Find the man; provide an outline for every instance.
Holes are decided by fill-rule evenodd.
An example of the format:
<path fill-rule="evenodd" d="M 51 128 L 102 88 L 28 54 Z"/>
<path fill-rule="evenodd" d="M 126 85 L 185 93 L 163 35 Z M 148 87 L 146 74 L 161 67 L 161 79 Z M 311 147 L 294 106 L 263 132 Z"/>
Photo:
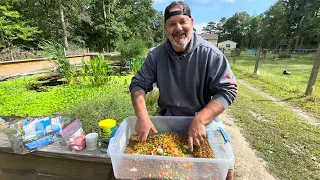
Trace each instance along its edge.
<path fill-rule="evenodd" d="M 165 22 L 164 27 L 167 37 L 166 41 L 150 51 L 146 59 L 139 72 L 133 77 L 130 85 L 130 89 L 133 106 L 137 117 L 136 130 L 140 141 L 145 142 L 150 131 L 157 132 L 149 117 L 146 106 L 145 95 L 153 89 L 153 84 L 156 83 L 159 89 L 160 95 L 158 102 L 160 109 L 160 115 L 167 116 L 194 116 L 188 131 L 188 141 L 191 152 L 194 145 L 200 146 L 206 135 L 206 126 L 210 125 L 223 128 L 223 124 L 219 118 L 219 114 L 223 112 L 228 106 L 232 104 L 238 92 L 235 78 L 233 74 L 226 58 L 216 47 L 193 32 L 194 21 L 189 8 L 182 0 L 177 2 L 173 2 L 165 9 Z M 234 173 L 232 164 L 228 173 L 227 179 L 233 179 Z"/>

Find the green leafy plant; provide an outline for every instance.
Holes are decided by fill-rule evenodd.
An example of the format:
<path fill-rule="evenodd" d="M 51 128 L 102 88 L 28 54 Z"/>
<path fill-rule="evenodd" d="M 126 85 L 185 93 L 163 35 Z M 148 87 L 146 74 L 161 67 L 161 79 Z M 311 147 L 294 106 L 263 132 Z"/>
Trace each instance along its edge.
<path fill-rule="evenodd" d="M 85 82 L 87 78 L 88 78 L 92 86 L 99 86 L 103 85 L 107 82 L 111 80 L 110 71 L 111 73 L 111 71 L 108 65 L 104 59 L 104 56 L 100 55 L 95 59 L 90 59 L 89 64 L 87 64 L 83 59 L 82 62 L 82 77 Z"/>
<path fill-rule="evenodd" d="M 66 79 L 69 84 L 71 84 L 73 81 L 75 76 L 75 72 L 72 67 L 71 63 L 69 61 L 66 57 L 64 53 L 64 47 L 60 44 L 56 42 L 50 41 L 42 41 L 39 45 L 39 46 L 43 51 L 43 55 L 48 58 L 53 60 L 52 61 L 57 65 L 57 71 L 62 74 Z"/>
<path fill-rule="evenodd" d="M 137 73 L 140 69 L 144 61 L 142 60 L 144 59 L 137 59 L 133 60 L 133 65 L 132 63 L 133 66 L 132 71 L 135 73 Z"/>

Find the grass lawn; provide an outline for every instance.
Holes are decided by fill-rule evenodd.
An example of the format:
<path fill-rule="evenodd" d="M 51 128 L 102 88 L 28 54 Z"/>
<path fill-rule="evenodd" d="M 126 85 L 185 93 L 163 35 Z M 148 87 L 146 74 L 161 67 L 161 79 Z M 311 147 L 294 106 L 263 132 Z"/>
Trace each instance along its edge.
<path fill-rule="evenodd" d="M 238 79 L 242 79 L 252 84 L 256 87 L 258 87 L 269 93 L 273 96 L 284 101 L 286 101 L 302 108 L 303 110 L 311 113 L 320 119 L 320 77 L 318 77 L 316 82 L 315 89 L 312 95 L 308 97 L 304 95 L 315 58 L 310 55 L 286 59 L 281 59 L 273 60 L 272 56 L 269 56 L 261 60 L 258 71 L 259 71 L 259 77 L 253 76 L 254 67 L 256 58 L 253 56 L 243 56 L 237 57 L 235 65 L 232 57 L 228 57 L 231 64 L 233 70 L 235 74 Z M 290 71 L 293 75 L 284 75 L 282 74 L 284 70 Z"/>
<path fill-rule="evenodd" d="M 320 148 L 319 144 L 320 140 L 320 131 L 319 127 L 313 126 L 291 112 L 289 112 L 283 107 L 250 90 L 243 85 L 239 84 L 239 93 L 235 102 L 228 110 L 230 114 L 236 118 L 237 125 L 241 127 L 243 133 L 253 147 L 263 159 L 267 161 L 270 171 L 277 177 L 281 179 L 316 179 L 320 177 Z M 247 54 L 237 57 L 235 65 L 232 57 L 227 56 L 237 79 L 242 79 L 263 90 L 271 94 L 271 95 L 288 103 L 296 105 L 320 118 L 320 77 L 316 84 L 316 89 L 310 97 L 304 96 L 312 66 L 315 58 L 311 56 L 302 56 L 294 58 L 278 60 L 273 60 L 272 56 L 267 57 L 260 62 L 259 71 L 259 76 L 253 76 L 253 72 L 256 58 Z M 285 70 L 292 72 L 292 76 L 286 76 L 281 73 Z"/>
<path fill-rule="evenodd" d="M 12 115 L 17 116 L 44 116 L 56 113 L 62 113 L 64 117 L 70 118 L 71 120 L 80 119 L 82 122 L 86 132 L 97 131 L 97 122 L 105 118 L 114 118 L 120 123 L 125 117 L 134 115 L 134 111 L 131 104 L 131 101 L 128 87 L 133 75 L 117 77 L 119 76 L 113 76 L 111 81 L 105 85 L 100 87 L 93 87 L 86 83 L 70 85 L 63 85 L 47 88 L 47 92 L 37 92 L 33 90 L 28 90 L 27 88 L 30 84 L 34 83 L 39 75 L 31 76 L 23 77 L 8 81 L 0 82 L 0 116 L 8 116 Z M 151 98 L 148 98 L 148 104 L 150 112 L 152 113 L 156 111 L 156 101 Z"/>
<path fill-rule="evenodd" d="M 236 118 L 237 125 L 241 127 L 242 132 L 251 145 L 258 153 L 262 158 L 266 160 L 271 172 L 277 177 L 283 179 L 316 179 L 320 177 L 320 148 L 319 144 L 320 140 L 320 129 L 307 123 L 306 121 L 296 116 L 282 107 L 258 94 L 254 93 L 244 86 L 239 85 L 239 94 L 234 104 L 230 106 L 229 113 Z"/>

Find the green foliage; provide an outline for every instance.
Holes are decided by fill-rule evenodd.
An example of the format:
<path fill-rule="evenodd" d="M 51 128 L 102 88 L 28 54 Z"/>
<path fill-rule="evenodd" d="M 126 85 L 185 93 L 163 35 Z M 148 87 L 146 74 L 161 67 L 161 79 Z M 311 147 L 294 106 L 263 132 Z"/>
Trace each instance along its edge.
<path fill-rule="evenodd" d="M 84 101 L 77 105 L 63 112 L 62 115 L 73 120 L 79 119 L 83 122 L 84 129 L 87 133 L 94 132 L 98 132 L 98 125 L 99 121 L 108 118 L 116 119 L 118 123 L 119 123 L 127 117 L 134 115 L 134 111 L 131 102 L 129 93 L 125 92 L 125 89 L 119 87 L 119 89 L 108 94 L 105 93 L 97 94 L 94 98 Z"/>
<path fill-rule="evenodd" d="M 147 92 L 146 99 L 146 104 L 149 115 L 153 115 L 153 116 L 157 115 L 157 114 L 159 111 L 158 101 L 159 97 L 159 90 L 157 89 L 152 91 L 148 93 Z"/>
<path fill-rule="evenodd" d="M 83 59 L 82 62 L 82 77 L 84 81 L 88 78 L 92 86 L 100 86 L 106 84 L 112 78 L 108 75 L 110 75 L 110 71 L 109 67 L 104 59 L 104 57 L 103 55 L 99 55 L 96 59 L 90 59 L 90 61 L 88 65 Z"/>
<path fill-rule="evenodd" d="M 64 53 L 64 47 L 60 44 L 56 42 L 50 41 L 42 41 L 39 45 L 39 49 L 40 47 L 43 51 L 43 55 L 48 58 L 53 60 L 52 61 L 57 65 L 57 70 L 62 74 L 63 74 L 66 79 L 68 83 L 73 83 L 75 72 L 70 62 L 66 57 Z"/>
<path fill-rule="evenodd" d="M 5 45 L 12 46 L 12 42 L 15 40 L 33 41 L 33 35 L 34 35 L 41 32 L 35 27 L 33 27 L 29 25 L 26 21 L 22 20 L 20 13 L 18 11 L 12 10 L 12 6 L 10 6 L 8 2 L 0 2 L 0 32 L 2 37 L 0 40 L 0 47 Z"/>
<path fill-rule="evenodd" d="M 32 84 L 37 84 L 36 78 L 40 75 L 24 77 L 8 81 L 0 82 L 0 114 L 4 116 L 8 115 L 25 116 L 43 116 L 53 114 L 60 112 L 63 116 L 72 120 L 80 119 L 82 121 L 84 128 L 87 133 L 95 131 L 96 133 L 98 129 L 97 123 L 101 120 L 107 118 L 115 118 L 119 123 L 127 117 L 136 115 L 135 114 L 132 106 L 130 94 L 127 88 L 131 80 L 132 76 L 123 76 L 119 77 L 115 76 L 103 86 L 96 87 L 90 86 L 91 82 L 83 82 L 81 85 L 77 84 L 66 86 L 65 85 L 47 88 L 48 92 L 37 92 L 33 90 L 28 90 L 27 87 Z M 158 91 L 153 91 L 148 93 L 146 99 L 147 108 L 150 115 L 155 115 L 158 111 L 157 101 L 159 96 Z"/>
<path fill-rule="evenodd" d="M 138 38 L 133 38 L 126 40 L 122 40 L 117 43 L 117 49 L 121 54 L 122 57 L 126 58 L 126 60 L 132 59 L 139 58 L 145 53 L 146 49 L 146 44 L 142 39 Z"/>
<path fill-rule="evenodd" d="M 133 66 L 132 70 L 134 73 L 135 74 L 139 71 L 144 61 L 142 60 L 144 59 L 137 59 L 133 60 Z"/>
<path fill-rule="evenodd" d="M 119 77 L 115 76 L 104 86 L 92 87 L 89 82 L 82 82 L 82 84 L 64 85 L 52 87 L 47 87 L 47 92 L 39 92 L 27 89 L 27 85 L 33 84 L 37 84 L 36 78 L 40 75 L 23 77 L 8 81 L 0 82 L 0 114 L 4 116 L 8 115 L 25 116 L 39 116 L 52 114 L 65 111 L 75 106 L 84 101 L 89 100 L 95 97 L 98 99 L 104 96 L 105 98 L 108 94 L 112 94 L 116 92 L 129 95 L 126 90 L 127 86 L 124 81 L 130 82 L 132 76 L 123 76 Z M 132 103 L 125 100 L 123 100 L 123 103 Z"/>
<path fill-rule="evenodd" d="M 127 39 L 133 36 L 139 37 L 147 42 L 149 47 L 164 40 L 163 31 L 163 17 L 162 13 L 158 13 L 153 7 L 153 0 L 130 1 L 124 0 L 101 1 L 91 0 L 63 0 L 61 3 L 63 9 L 67 32 L 68 42 L 84 45 L 92 51 L 100 52 L 104 49 L 106 51 L 115 51 L 117 41 L 121 39 Z M 20 13 L 22 18 L 33 26 L 37 28 L 43 32 L 36 35 L 33 43 L 28 45 L 38 44 L 40 40 L 49 40 L 62 41 L 63 33 L 59 8 L 60 1 L 46 1 L 42 0 L 36 1 L 24 1 L 8 0 L 8 4 L 12 4 L 13 10 Z"/>
<path fill-rule="evenodd" d="M 217 30 L 218 26 L 219 25 L 215 22 L 210 22 L 204 27 L 203 27 L 202 31 L 203 31 L 208 34 L 214 33 L 215 34 L 219 33 L 218 32 L 218 28 Z"/>

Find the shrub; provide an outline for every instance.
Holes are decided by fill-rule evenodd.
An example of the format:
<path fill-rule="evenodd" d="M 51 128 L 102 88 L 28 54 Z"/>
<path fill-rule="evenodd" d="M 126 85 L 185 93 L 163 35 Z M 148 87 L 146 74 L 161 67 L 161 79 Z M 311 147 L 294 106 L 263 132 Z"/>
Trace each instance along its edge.
<path fill-rule="evenodd" d="M 121 56 L 127 60 L 135 59 L 136 58 L 140 58 L 145 54 L 146 48 L 146 44 L 142 39 L 138 38 L 132 38 L 130 39 L 125 41 L 123 40 L 118 41 L 118 42 L 116 45 L 117 49 L 121 54 Z"/>
<path fill-rule="evenodd" d="M 82 122 L 84 129 L 87 133 L 92 132 L 98 132 L 98 121 L 108 118 L 117 119 L 118 124 L 128 116 L 135 116 L 134 111 L 131 102 L 129 93 L 119 93 L 120 89 L 114 92 L 107 95 L 103 94 L 98 94 L 96 97 L 86 101 L 85 101 L 61 114 L 65 117 L 73 120 L 80 119 Z M 123 87 L 122 90 L 123 92 Z"/>
<path fill-rule="evenodd" d="M 69 109 L 62 113 L 65 118 L 73 120 L 80 119 L 82 122 L 84 129 L 87 133 L 94 132 L 98 132 L 99 129 L 98 124 L 99 121 L 107 118 L 111 118 L 116 120 L 119 125 L 126 117 L 131 116 L 135 116 L 135 114 L 131 101 L 129 92 L 123 92 L 127 90 L 120 86 L 119 88 L 112 92 L 107 95 L 105 94 L 98 94 L 93 98 L 89 100 L 84 101 L 77 105 Z M 155 90 L 147 94 L 146 99 L 146 103 L 148 111 L 150 116 L 154 116 L 158 111 L 158 103 L 159 91 Z"/>

